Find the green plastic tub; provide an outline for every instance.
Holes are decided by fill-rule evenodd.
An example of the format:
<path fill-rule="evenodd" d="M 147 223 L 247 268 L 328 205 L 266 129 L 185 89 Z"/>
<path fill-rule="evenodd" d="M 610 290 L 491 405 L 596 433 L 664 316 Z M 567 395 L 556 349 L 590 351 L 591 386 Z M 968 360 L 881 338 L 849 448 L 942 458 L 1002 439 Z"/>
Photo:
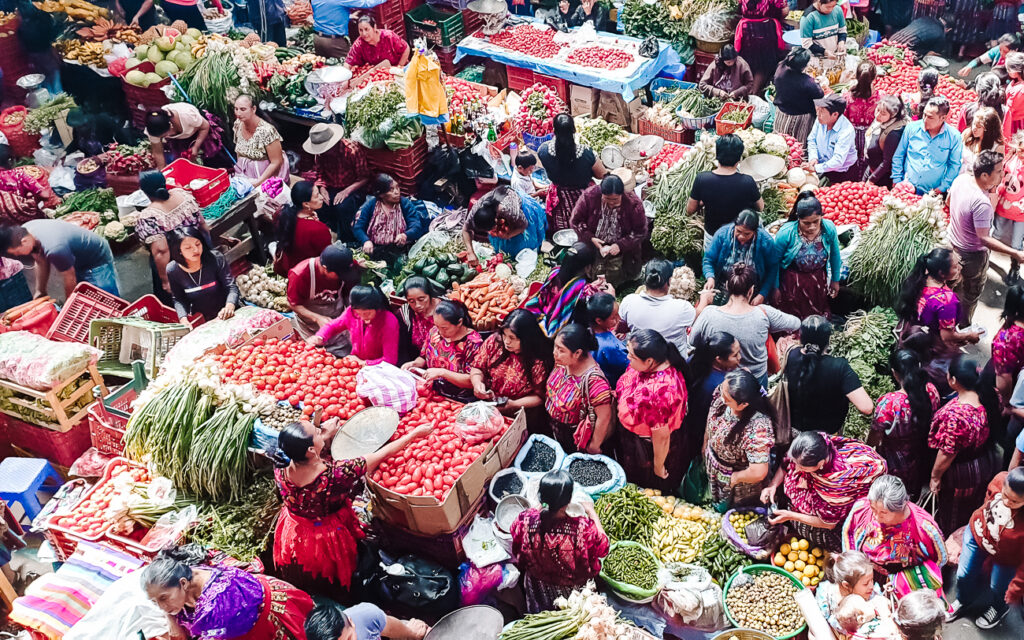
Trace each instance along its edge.
<path fill-rule="evenodd" d="M 801 581 L 796 578 L 795 576 L 781 568 L 766 564 L 756 564 L 743 567 L 730 577 L 725 586 L 723 593 L 723 602 L 726 614 L 729 621 L 735 628 L 740 626 L 733 617 L 729 609 L 727 602 L 727 596 L 731 588 L 734 581 L 741 573 L 756 574 L 767 572 L 772 572 L 780 574 L 788 578 L 800 590 L 805 588 Z M 799 635 L 807 628 L 806 622 L 796 631 L 786 635 L 776 637 L 776 640 L 789 640 Z"/>

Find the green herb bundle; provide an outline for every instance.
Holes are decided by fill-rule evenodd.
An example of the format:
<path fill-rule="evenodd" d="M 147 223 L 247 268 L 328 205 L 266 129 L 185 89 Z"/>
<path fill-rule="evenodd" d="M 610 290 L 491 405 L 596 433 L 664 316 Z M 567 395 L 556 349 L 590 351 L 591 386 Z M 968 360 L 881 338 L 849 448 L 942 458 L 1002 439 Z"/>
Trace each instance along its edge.
<path fill-rule="evenodd" d="M 52 125 L 62 112 L 77 107 L 75 100 L 70 96 L 64 93 L 60 93 L 35 109 L 30 110 L 23 123 L 23 129 L 28 133 L 39 133 L 42 129 Z"/>
<path fill-rule="evenodd" d="M 197 503 L 199 514 L 199 523 L 186 534 L 189 541 L 207 548 L 216 549 L 242 561 L 248 561 L 263 553 L 270 541 L 274 531 L 273 524 L 280 511 L 281 499 L 273 476 L 269 474 L 258 474 L 248 486 L 244 498 L 227 502 L 215 501 L 201 501 Z"/>
<path fill-rule="evenodd" d="M 607 146 L 620 144 L 626 139 L 626 131 L 620 126 L 601 119 L 591 118 L 585 118 L 578 124 L 580 144 L 591 149 L 598 154 Z"/>
<path fill-rule="evenodd" d="M 703 222 L 700 217 L 687 215 L 686 207 L 697 173 L 712 170 L 716 165 L 714 144 L 710 139 L 699 142 L 684 156 L 683 160 L 670 168 L 656 172 L 653 188 L 648 198 L 654 204 L 656 212 L 651 238 L 653 248 L 671 260 L 699 253 L 703 245 Z"/>
<path fill-rule="evenodd" d="M 240 77 L 232 55 L 226 51 L 208 51 L 205 55 L 198 60 L 178 77 L 178 82 L 192 103 L 202 105 L 208 110 L 222 118 L 227 119 L 233 114 L 233 104 L 228 97 L 230 90 L 240 87 Z M 185 96 L 178 96 L 183 100 Z"/>
<path fill-rule="evenodd" d="M 56 208 L 55 217 L 59 218 L 77 211 L 85 211 L 101 213 L 108 211 L 117 212 L 117 202 L 113 190 L 109 189 L 89 189 L 70 193 L 65 196 L 62 203 Z"/>
<path fill-rule="evenodd" d="M 869 311 L 859 311 L 850 315 L 843 330 L 832 337 L 829 351 L 834 356 L 846 358 L 871 397 L 876 398 L 896 389 L 888 365 L 889 356 L 896 343 L 894 329 L 897 323 L 895 312 L 888 308 L 876 307 Z M 870 426 L 870 418 L 855 411 L 850 411 L 843 428 L 844 436 L 865 439 Z"/>
<path fill-rule="evenodd" d="M 399 135 L 405 129 L 415 129 L 419 125 L 418 120 L 409 118 L 405 110 L 405 92 L 393 85 L 386 88 L 374 85 L 356 99 L 348 102 L 346 113 L 346 122 L 353 138 L 358 140 L 365 146 L 372 149 L 379 149 L 385 147 L 387 140 L 393 136 Z"/>

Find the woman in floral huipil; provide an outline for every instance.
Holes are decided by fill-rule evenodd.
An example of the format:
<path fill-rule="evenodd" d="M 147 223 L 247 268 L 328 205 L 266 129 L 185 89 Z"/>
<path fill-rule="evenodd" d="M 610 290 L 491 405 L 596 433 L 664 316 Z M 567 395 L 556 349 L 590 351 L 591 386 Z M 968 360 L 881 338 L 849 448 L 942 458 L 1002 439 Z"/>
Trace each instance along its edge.
<path fill-rule="evenodd" d="M 552 429 L 556 438 L 566 452 L 583 451 L 593 454 L 601 454 L 601 446 L 609 436 L 614 411 L 613 400 L 613 391 L 600 367 L 591 354 L 598 349 L 597 341 L 589 329 L 579 324 L 569 324 L 560 331 L 554 341 L 554 368 L 548 378 L 545 406 L 551 420 Z"/>
<path fill-rule="evenodd" d="M 1024 365 L 1024 285 L 1018 284 L 1007 289 L 1002 317 L 1003 325 L 992 340 L 992 358 L 996 376 L 996 387 L 1004 401 L 1008 401 L 1018 376 Z"/>
<path fill-rule="evenodd" d="M 728 373 L 716 391 L 709 411 L 704 448 L 713 501 L 717 504 L 725 503 L 729 508 L 757 503 L 770 470 L 770 455 L 775 442 L 775 431 L 772 418 L 773 411 L 766 397 L 762 395 L 760 382 L 746 370 L 737 370 Z"/>
<path fill-rule="evenodd" d="M 986 410 L 982 405 L 977 392 L 980 372 L 975 361 L 960 354 L 950 362 L 948 373 L 949 384 L 958 395 L 938 411 L 933 418 L 927 445 L 937 453 L 931 472 L 929 488 L 936 496 L 936 520 L 943 531 L 951 532 L 966 524 L 974 510 L 981 506 L 985 498 L 986 482 L 996 473 L 998 463 L 995 449 L 988 443 L 989 433 Z"/>
<path fill-rule="evenodd" d="M 428 435 L 433 427 L 429 425 L 422 426 L 366 456 L 350 460 L 336 460 L 331 457 L 329 445 L 341 424 L 335 419 L 318 426 L 303 421 L 290 424 L 279 435 L 279 446 L 283 456 L 278 462 L 275 477 L 284 502 L 275 532 L 274 561 L 278 569 L 295 569 L 315 578 L 324 578 L 347 590 L 356 566 L 357 552 L 356 543 L 364 534 L 351 506 L 352 497 L 361 491 L 363 476 L 374 471 L 381 461 L 405 448 L 410 442 Z"/>
<path fill-rule="evenodd" d="M 256 188 L 272 177 L 278 177 L 286 186 L 290 180 L 290 166 L 282 147 L 282 137 L 273 125 L 258 116 L 254 99 L 247 95 L 241 95 L 234 101 L 234 113 L 236 118 L 233 129 L 237 162 L 234 173 L 246 177 Z"/>
<path fill-rule="evenodd" d="M 397 310 L 396 314 L 405 327 L 407 334 L 403 336 L 404 347 L 412 349 L 412 357 L 420 353 L 427 341 L 430 331 L 434 326 L 434 315 L 436 307 L 444 294 L 444 290 L 421 276 L 411 276 L 405 280 L 401 292 L 407 303 Z"/>
<path fill-rule="evenodd" d="M 581 588 L 599 573 L 601 567 L 600 560 L 609 552 L 609 541 L 590 502 L 583 503 L 584 517 L 568 516 L 567 509 L 572 498 L 574 482 L 565 471 L 553 471 L 544 475 L 540 481 L 538 495 L 544 507 L 524 510 L 511 525 L 512 553 L 516 564 L 523 576 L 523 584 L 528 612 L 533 613 L 554 609 L 554 601 L 559 597 L 566 597 L 573 591 Z"/>
<path fill-rule="evenodd" d="M 403 369 L 424 369 L 422 377 L 431 384 L 434 390 L 444 396 L 462 402 L 473 402 L 472 382 L 470 376 L 471 364 L 484 341 L 477 331 L 473 330 L 468 311 L 462 303 L 448 300 L 439 300 L 435 307 L 432 327 L 417 359 L 403 365 Z"/>
<path fill-rule="evenodd" d="M 645 329 L 632 332 L 627 342 L 629 367 L 617 383 L 618 417 L 623 428 L 619 434 L 619 460 L 626 474 L 627 480 L 643 487 L 659 489 L 666 493 L 674 493 L 678 488 L 685 472 L 683 461 L 693 459 L 685 450 L 686 440 L 681 426 L 687 409 L 687 390 L 682 371 L 685 364 L 677 349 L 655 330 Z"/>
<path fill-rule="evenodd" d="M 551 368 L 552 354 L 551 343 L 543 333 L 534 314 L 523 309 L 516 309 L 505 318 L 499 331 L 487 338 L 472 361 L 471 372 L 472 388 L 476 397 L 483 400 L 492 400 L 498 397 L 507 399 L 506 403 L 498 408 L 504 412 L 514 413 L 521 409 L 527 409 L 527 419 L 531 429 L 546 430 L 543 414 L 543 400 L 547 378 Z"/>
<path fill-rule="evenodd" d="M 856 83 L 843 92 L 842 96 L 848 105 L 844 114 L 854 127 L 856 134 L 855 140 L 857 152 L 856 172 L 852 175 L 862 176 L 867 165 L 866 154 L 866 132 L 874 121 L 876 108 L 882 94 L 872 86 L 877 74 L 877 70 L 874 64 L 868 60 L 859 64 L 856 71 Z"/>
<path fill-rule="evenodd" d="M 891 371 L 900 388 L 896 391 L 885 394 L 878 399 L 867 443 L 875 447 L 886 460 L 889 474 L 901 478 L 912 498 L 916 500 L 926 481 L 926 440 L 932 418 L 939 405 L 940 400 L 937 388 L 928 380 L 928 375 L 921 367 L 919 357 L 914 351 L 903 349 L 893 353 L 889 361 Z"/>

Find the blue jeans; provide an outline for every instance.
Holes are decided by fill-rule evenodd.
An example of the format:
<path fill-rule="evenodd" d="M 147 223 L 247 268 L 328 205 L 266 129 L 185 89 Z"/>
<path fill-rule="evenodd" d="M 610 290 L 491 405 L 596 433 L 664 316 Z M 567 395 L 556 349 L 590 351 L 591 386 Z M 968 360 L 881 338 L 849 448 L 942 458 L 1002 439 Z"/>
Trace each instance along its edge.
<path fill-rule="evenodd" d="M 87 282 L 115 296 L 120 296 L 116 271 L 114 265 L 113 256 L 108 245 L 107 250 L 107 258 L 105 262 L 93 268 L 80 271 L 76 273 L 78 280 Z"/>
<path fill-rule="evenodd" d="M 989 554 L 979 546 L 969 527 L 964 532 L 963 544 L 957 574 L 957 598 L 962 605 L 967 606 L 978 602 L 981 594 L 987 597 L 998 596 L 997 606 L 1003 604 L 1003 597 L 1016 572 L 1016 568 L 1008 565 L 993 564 L 987 592 L 982 583 L 984 562 L 988 559 Z"/>

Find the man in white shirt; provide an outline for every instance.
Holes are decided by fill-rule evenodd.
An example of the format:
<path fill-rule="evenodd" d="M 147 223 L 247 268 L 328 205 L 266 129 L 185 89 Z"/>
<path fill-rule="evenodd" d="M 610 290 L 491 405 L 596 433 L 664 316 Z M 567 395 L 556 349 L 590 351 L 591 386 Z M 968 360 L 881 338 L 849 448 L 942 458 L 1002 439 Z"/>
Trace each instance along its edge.
<path fill-rule="evenodd" d="M 816 172 L 819 177 L 827 178 L 831 184 L 859 179 L 862 177 L 852 175 L 857 161 L 857 151 L 855 141 L 855 128 L 845 116 L 846 102 L 838 95 L 832 94 L 814 101 L 817 117 L 808 139 L 808 162 L 804 164 L 804 170 Z"/>

